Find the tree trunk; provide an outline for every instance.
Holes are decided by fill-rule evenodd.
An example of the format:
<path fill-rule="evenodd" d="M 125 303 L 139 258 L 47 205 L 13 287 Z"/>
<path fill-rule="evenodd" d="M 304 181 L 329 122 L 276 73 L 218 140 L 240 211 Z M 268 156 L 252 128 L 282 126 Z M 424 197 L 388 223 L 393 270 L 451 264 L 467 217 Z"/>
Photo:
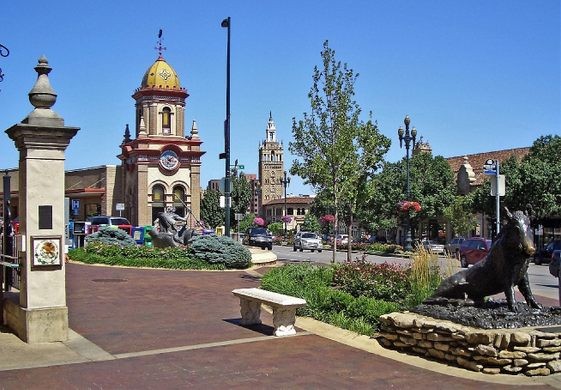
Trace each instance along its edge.
<path fill-rule="evenodd" d="M 347 227 L 348 240 L 347 257 L 347 262 L 350 262 L 352 259 L 352 228 L 353 218 L 352 211 L 350 211 L 349 222 L 348 226 Z"/>

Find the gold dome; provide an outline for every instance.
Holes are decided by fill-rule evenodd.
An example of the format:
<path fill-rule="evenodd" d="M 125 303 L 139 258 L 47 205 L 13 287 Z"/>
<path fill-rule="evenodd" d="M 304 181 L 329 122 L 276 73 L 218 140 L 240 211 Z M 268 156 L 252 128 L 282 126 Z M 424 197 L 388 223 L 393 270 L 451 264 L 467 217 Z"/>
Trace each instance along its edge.
<path fill-rule="evenodd" d="M 174 69 L 160 56 L 146 72 L 142 81 L 141 88 L 155 88 L 173 90 L 180 90 L 181 88 L 179 78 Z"/>

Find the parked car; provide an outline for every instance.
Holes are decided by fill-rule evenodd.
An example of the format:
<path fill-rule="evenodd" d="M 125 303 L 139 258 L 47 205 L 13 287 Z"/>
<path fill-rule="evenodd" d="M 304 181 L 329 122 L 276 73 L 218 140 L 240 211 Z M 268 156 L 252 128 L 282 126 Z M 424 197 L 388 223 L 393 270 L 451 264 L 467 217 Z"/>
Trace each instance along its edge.
<path fill-rule="evenodd" d="M 425 239 L 420 242 L 420 243 L 424 248 L 427 251 L 432 253 L 441 254 L 445 255 L 445 248 L 443 244 L 440 244 L 435 241 L 426 239 Z"/>
<path fill-rule="evenodd" d="M 460 250 L 461 244 L 465 241 L 465 237 L 455 237 L 446 245 L 446 249 L 449 256 L 454 257 L 458 259 L 460 258 Z"/>
<path fill-rule="evenodd" d="M 97 231 L 100 226 L 113 226 L 120 229 L 124 230 L 129 234 L 131 234 L 132 226 L 128 220 L 124 217 L 102 216 L 92 216 L 87 218 L 86 225 L 86 233 L 92 233 Z"/>
<path fill-rule="evenodd" d="M 268 250 L 272 250 L 273 242 L 273 237 L 271 232 L 265 228 L 259 227 L 249 228 L 245 237 L 247 241 L 246 240 L 247 245 L 260 247 L 263 249 L 267 248 Z"/>
<path fill-rule="evenodd" d="M 561 250 L 554 250 L 552 254 L 551 260 L 549 266 L 549 270 L 552 276 L 559 277 L 559 273 L 561 264 Z"/>
<path fill-rule="evenodd" d="M 537 266 L 543 263 L 549 263 L 551 260 L 553 252 L 557 250 L 561 250 L 561 239 L 557 239 L 548 243 L 542 250 L 536 251 L 534 258 L 534 262 Z"/>
<path fill-rule="evenodd" d="M 323 247 L 321 238 L 315 233 L 311 232 L 301 232 L 303 231 L 297 233 L 294 237 L 293 242 L 293 250 L 295 251 L 299 249 L 300 251 L 307 250 L 322 252 Z"/>
<path fill-rule="evenodd" d="M 472 265 L 484 259 L 489 252 L 492 244 L 491 240 L 480 237 L 472 237 L 464 241 L 460 247 L 460 263 L 463 268 L 467 268 L 470 264 Z"/>
<path fill-rule="evenodd" d="M 349 236 L 346 234 L 337 234 L 337 235 L 335 238 L 337 246 L 346 245 L 349 243 Z M 331 237 L 330 240 L 330 244 L 333 245 L 333 237 Z"/>

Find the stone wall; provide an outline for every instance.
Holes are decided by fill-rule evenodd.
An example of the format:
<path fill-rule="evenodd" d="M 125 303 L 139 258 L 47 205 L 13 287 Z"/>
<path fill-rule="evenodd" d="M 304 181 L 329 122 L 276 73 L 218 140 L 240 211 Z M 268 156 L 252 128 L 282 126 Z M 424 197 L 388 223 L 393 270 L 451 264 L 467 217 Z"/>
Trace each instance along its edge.
<path fill-rule="evenodd" d="M 561 333 L 540 331 L 534 328 L 506 329 L 484 329 L 469 327 L 408 312 L 387 314 L 380 317 L 381 329 L 378 341 L 384 347 L 422 356 L 474 371 L 492 374 L 524 374 L 528 376 L 545 376 L 561 371 L 560 353 L 561 349 Z"/>

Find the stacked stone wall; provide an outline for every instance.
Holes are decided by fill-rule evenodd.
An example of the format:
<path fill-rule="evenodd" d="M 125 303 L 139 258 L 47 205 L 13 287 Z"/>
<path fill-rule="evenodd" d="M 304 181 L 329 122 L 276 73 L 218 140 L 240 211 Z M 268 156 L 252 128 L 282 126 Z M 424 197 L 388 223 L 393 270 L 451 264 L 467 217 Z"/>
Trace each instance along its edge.
<path fill-rule="evenodd" d="M 408 312 L 387 314 L 380 317 L 381 331 L 378 340 L 384 347 L 418 355 L 474 371 L 490 374 L 523 374 L 529 376 L 545 376 L 561 371 L 561 333 L 542 331 L 532 328 L 510 329 L 484 329 L 469 327 Z"/>

